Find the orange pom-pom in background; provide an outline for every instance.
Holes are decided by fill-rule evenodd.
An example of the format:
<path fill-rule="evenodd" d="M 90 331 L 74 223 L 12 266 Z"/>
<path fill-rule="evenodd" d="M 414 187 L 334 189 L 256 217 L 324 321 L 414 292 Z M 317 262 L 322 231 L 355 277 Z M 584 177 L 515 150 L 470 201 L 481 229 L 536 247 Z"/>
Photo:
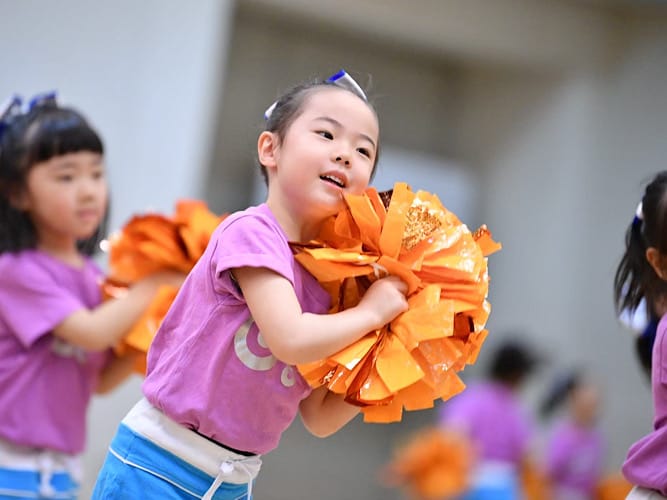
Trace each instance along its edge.
<path fill-rule="evenodd" d="M 395 450 L 392 460 L 384 469 L 381 475 L 381 481 L 385 487 L 397 487 L 404 490 L 409 498 L 419 500 L 455 498 L 469 488 L 471 473 L 475 459 L 472 446 L 465 434 L 437 428 L 426 428 L 417 432 L 404 444 Z"/>

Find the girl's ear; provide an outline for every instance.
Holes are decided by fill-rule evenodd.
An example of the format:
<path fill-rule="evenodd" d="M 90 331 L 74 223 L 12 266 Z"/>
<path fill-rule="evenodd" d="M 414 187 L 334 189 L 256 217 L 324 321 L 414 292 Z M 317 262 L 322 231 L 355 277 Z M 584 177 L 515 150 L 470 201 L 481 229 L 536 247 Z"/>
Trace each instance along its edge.
<path fill-rule="evenodd" d="M 667 280 L 667 273 L 665 269 L 664 260 L 662 254 L 654 247 L 649 247 L 646 251 L 646 257 L 651 266 L 659 277 L 663 280 Z"/>
<path fill-rule="evenodd" d="M 29 206 L 29 201 L 25 190 L 21 188 L 21 189 L 12 190 L 10 193 L 8 198 L 10 206 L 17 210 L 22 211 L 28 210 Z"/>
<path fill-rule="evenodd" d="M 274 132 L 264 131 L 259 136 L 257 145 L 258 151 L 258 157 L 259 163 L 268 169 L 277 167 L 277 155 L 279 144 L 277 135 Z"/>

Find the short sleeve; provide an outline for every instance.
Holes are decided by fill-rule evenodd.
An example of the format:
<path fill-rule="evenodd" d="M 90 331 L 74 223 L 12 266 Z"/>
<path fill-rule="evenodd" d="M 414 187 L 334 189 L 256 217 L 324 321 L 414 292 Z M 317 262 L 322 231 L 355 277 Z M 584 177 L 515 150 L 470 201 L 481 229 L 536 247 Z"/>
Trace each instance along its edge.
<path fill-rule="evenodd" d="M 56 276 L 32 261 L 10 262 L 5 260 L 0 268 L 0 319 L 5 326 L 26 348 L 42 336 L 50 332 L 59 324 L 71 314 L 86 307 L 82 300 L 60 285 Z"/>
<path fill-rule="evenodd" d="M 471 423 L 475 417 L 475 397 L 476 387 L 467 388 L 466 392 L 459 394 L 442 404 L 439 414 L 439 422 L 441 426 L 446 427 L 459 429 L 468 432 Z"/>
<path fill-rule="evenodd" d="M 223 224 L 216 237 L 216 247 L 212 256 L 212 264 L 215 270 L 215 276 L 218 280 L 230 269 L 242 267 L 261 267 L 269 269 L 285 277 L 294 285 L 294 260 L 291 250 L 284 234 L 277 224 L 268 217 L 260 214 L 247 214 Z"/>
<path fill-rule="evenodd" d="M 667 346 L 665 342 L 666 328 L 667 324 L 661 321 L 659 327 L 654 343 L 652 354 L 653 362 L 656 365 L 654 369 L 654 375 L 657 375 L 659 383 L 667 387 L 667 354 L 665 350 Z"/>

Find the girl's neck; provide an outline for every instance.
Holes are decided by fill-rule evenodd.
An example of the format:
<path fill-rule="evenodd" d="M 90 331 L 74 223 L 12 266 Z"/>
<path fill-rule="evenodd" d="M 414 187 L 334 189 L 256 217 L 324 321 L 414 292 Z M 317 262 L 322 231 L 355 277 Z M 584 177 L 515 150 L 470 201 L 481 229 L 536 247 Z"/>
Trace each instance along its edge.
<path fill-rule="evenodd" d="M 285 233 L 288 240 L 292 242 L 307 242 L 316 238 L 319 233 L 323 221 L 319 220 L 315 222 L 311 222 L 305 221 L 289 211 L 284 206 L 269 199 L 266 203 L 279 224 Z"/>
<path fill-rule="evenodd" d="M 84 264 L 84 257 L 79 251 L 75 242 L 72 244 L 54 244 L 54 242 L 48 242 L 40 241 L 37 245 L 37 249 L 71 266 L 78 268 L 82 267 Z"/>

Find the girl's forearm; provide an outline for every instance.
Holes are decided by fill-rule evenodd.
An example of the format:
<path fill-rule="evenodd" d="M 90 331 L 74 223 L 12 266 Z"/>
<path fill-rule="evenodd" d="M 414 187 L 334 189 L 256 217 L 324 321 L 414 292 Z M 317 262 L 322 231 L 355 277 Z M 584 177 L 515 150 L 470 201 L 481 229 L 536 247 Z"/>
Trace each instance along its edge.
<path fill-rule="evenodd" d="M 373 331 L 380 326 L 372 313 L 357 307 L 333 314 L 317 314 L 303 313 L 290 325 L 271 325 L 270 338 L 280 339 L 275 346 L 270 346 L 274 355 L 283 362 L 294 365 L 317 361 L 333 354 L 346 347 L 366 334 Z"/>
<path fill-rule="evenodd" d="M 360 413 L 360 408 L 346 403 L 343 395 L 333 393 L 324 387 L 321 387 L 312 391 L 310 396 L 303 400 L 300 407 L 300 412 L 303 423 L 310 433 L 318 437 L 326 437 L 338 431 Z"/>
<path fill-rule="evenodd" d="M 139 282 L 130 288 L 124 296 L 107 301 L 92 309 L 82 309 L 72 314 L 54 329 L 54 334 L 72 344 L 90 351 L 102 351 L 118 343 L 139 319 L 154 297 L 160 284 L 164 282 L 162 275 L 155 275 Z"/>

